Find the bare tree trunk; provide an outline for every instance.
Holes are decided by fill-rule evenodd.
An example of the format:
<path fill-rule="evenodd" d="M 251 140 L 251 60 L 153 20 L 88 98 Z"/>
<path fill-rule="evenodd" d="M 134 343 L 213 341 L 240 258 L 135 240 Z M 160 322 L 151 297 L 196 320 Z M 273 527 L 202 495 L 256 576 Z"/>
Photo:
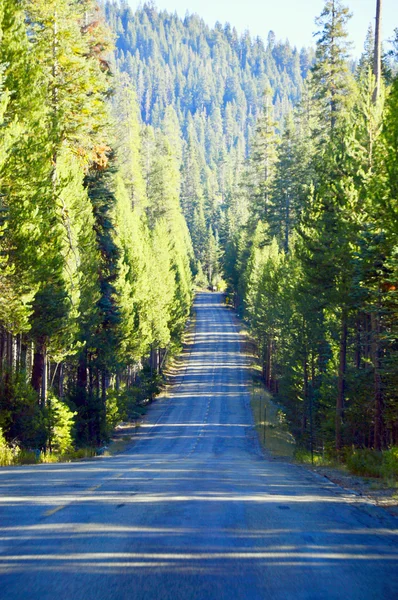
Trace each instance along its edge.
<path fill-rule="evenodd" d="M 32 379 L 33 374 L 34 354 L 35 350 L 35 346 L 33 341 L 30 341 L 28 345 L 27 358 L 27 380 Z"/>
<path fill-rule="evenodd" d="M 375 88 L 373 94 L 373 103 L 375 104 L 377 101 L 380 93 L 381 79 L 381 32 L 382 10 L 382 0 L 377 0 L 376 11 L 375 41 L 374 54 L 374 58 L 373 73 L 375 77 Z"/>
<path fill-rule="evenodd" d="M 5 331 L 1 326 L 0 331 L 0 375 L 4 374 L 3 373 L 3 369 L 5 356 L 6 342 L 6 335 Z"/>
<path fill-rule="evenodd" d="M 340 344 L 339 363 L 338 386 L 338 391 L 336 403 L 335 434 L 335 440 L 337 453 L 340 453 L 342 445 L 342 424 L 345 394 L 346 363 L 347 345 L 347 314 L 343 309 L 341 324 Z"/>
<path fill-rule="evenodd" d="M 100 434 L 102 438 L 106 432 L 107 426 L 106 428 L 107 422 L 107 391 L 109 387 L 110 380 L 108 372 L 104 370 L 101 374 L 101 425 Z"/>
<path fill-rule="evenodd" d="M 108 384 L 108 379 L 106 371 L 102 371 L 101 374 L 101 400 L 103 404 L 104 409 L 105 411 L 106 403 L 106 396 Z"/>
<path fill-rule="evenodd" d="M 361 323 L 361 315 L 358 315 L 356 321 L 356 325 L 355 346 L 355 365 L 357 370 L 361 369 L 361 329 L 362 331 Z"/>
<path fill-rule="evenodd" d="M 44 347 L 43 352 L 44 353 L 43 368 L 42 384 L 41 391 L 41 400 L 44 407 L 45 405 L 47 400 L 48 386 L 48 373 L 49 369 L 47 351 L 46 347 Z"/>
<path fill-rule="evenodd" d="M 272 339 L 270 339 L 267 344 L 266 357 L 266 363 L 265 382 L 266 386 L 269 390 L 271 389 L 272 373 Z"/>
<path fill-rule="evenodd" d="M 90 398 L 93 398 L 94 394 L 94 373 L 92 364 L 90 355 L 89 357 L 88 364 L 88 390 Z"/>
<path fill-rule="evenodd" d="M 307 417 L 308 395 L 308 356 L 307 349 L 305 349 L 305 354 L 303 360 L 303 408 L 301 426 L 301 433 L 304 437 L 307 427 Z"/>
<path fill-rule="evenodd" d="M 11 374 L 13 370 L 13 336 L 10 332 L 7 335 L 7 359 L 8 367 Z"/>
<path fill-rule="evenodd" d="M 62 361 L 59 366 L 59 371 L 58 388 L 58 392 L 59 398 L 63 399 L 64 393 L 64 364 Z"/>
<path fill-rule="evenodd" d="M 289 246 L 290 224 L 290 198 L 288 193 L 286 193 L 285 214 L 285 252 L 288 253 L 289 251 Z"/>
<path fill-rule="evenodd" d="M 17 334 L 15 338 L 15 342 L 16 360 L 15 358 L 16 370 L 18 372 L 20 372 L 21 368 L 21 340 L 22 336 L 21 334 Z"/>
<path fill-rule="evenodd" d="M 21 337 L 21 343 L 20 364 L 20 369 L 25 372 L 25 376 L 26 376 L 27 366 L 27 358 L 28 346 L 26 338 L 23 334 Z"/>
<path fill-rule="evenodd" d="M 33 388 L 41 398 L 42 396 L 42 385 L 44 368 L 45 354 L 45 344 L 44 339 L 41 338 L 36 341 L 33 359 L 32 376 L 31 380 L 31 384 Z"/>
<path fill-rule="evenodd" d="M 380 450 L 382 449 L 383 419 L 383 398 L 381 382 L 380 363 L 380 319 L 379 315 L 373 312 L 371 316 L 372 330 L 372 355 L 374 371 L 374 401 L 375 409 L 374 432 L 374 445 L 375 449 Z"/>
<path fill-rule="evenodd" d="M 86 397 L 87 385 L 88 378 L 87 377 L 87 352 L 84 350 L 79 357 L 77 371 L 77 396 L 76 400 L 77 404 L 81 406 L 85 404 L 87 399 Z"/>

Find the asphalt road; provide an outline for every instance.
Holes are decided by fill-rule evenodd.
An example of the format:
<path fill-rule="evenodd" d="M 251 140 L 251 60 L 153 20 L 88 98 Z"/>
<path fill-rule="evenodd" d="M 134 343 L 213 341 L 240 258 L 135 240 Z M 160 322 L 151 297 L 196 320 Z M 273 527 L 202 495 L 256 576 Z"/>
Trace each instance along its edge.
<path fill-rule="evenodd" d="M 262 457 L 253 431 L 249 402 L 249 370 L 246 358 L 240 352 L 240 335 L 230 312 L 222 306 L 222 295 L 208 293 L 197 296 L 196 337 L 184 356 L 185 364 L 169 396 L 153 405 L 132 449 L 121 456 L 85 462 L 4 469 L 0 470 L 0 598 L 10 600 L 194 599 L 213 600 L 244 598 L 253 599 L 297 600 L 356 599 L 394 600 L 398 598 L 398 570 L 397 519 L 301 468 Z"/>

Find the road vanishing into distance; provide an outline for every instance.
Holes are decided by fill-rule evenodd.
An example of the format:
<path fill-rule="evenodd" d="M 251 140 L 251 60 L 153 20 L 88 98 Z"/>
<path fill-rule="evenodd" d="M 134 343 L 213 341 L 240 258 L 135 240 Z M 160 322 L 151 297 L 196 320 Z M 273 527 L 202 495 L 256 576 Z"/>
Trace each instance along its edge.
<path fill-rule="evenodd" d="M 130 450 L 122 455 L 77 463 L 5 468 L 0 470 L 0 599 L 5 600 L 199 599 L 348 600 L 396 600 L 398 596 L 398 519 L 302 468 L 262 456 L 253 427 L 250 406 L 250 367 L 248 358 L 240 351 L 241 338 L 231 310 L 224 307 L 222 294 L 200 293 L 196 300 L 196 330 L 182 357 L 181 367 L 168 396 L 153 404 Z"/>

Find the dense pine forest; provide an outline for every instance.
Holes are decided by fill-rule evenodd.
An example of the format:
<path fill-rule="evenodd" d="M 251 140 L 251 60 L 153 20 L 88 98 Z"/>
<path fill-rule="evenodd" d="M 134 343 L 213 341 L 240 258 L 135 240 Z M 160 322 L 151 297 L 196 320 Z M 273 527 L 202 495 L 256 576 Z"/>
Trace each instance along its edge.
<path fill-rule="evenodd" d="M 300 443 L 314 451 L 344 454 L 344 448 L 356 447 L 381 449 L 398 444 L 398 358 L 397 354 L 398 208 L 398 80 L 395 74 L 398 45 L 398 29 L 393 52 L 382 58 L 379 30 L 369 31 L 364 52 L 354 71 L 350 69 L 346 26 L 351 13 L 340 2 L 327 1 L 319 18 L 315 60 L 308 76 L 302 98 L 295 110 L 285 118 L 282 131 L 278 133 L 270 97 L 258 121 L 240 190 L 227 210 L 225 264 L 227 276 L 257 342 L 265 382 L 269 390 L 280 398 L 295 437 Z M 237 224 L 227 216 L 238 211 L 245 217 Z"/>
<path fill-rule="evenodd" d="M 196 14 L 182 19 L 149 3 L 134 11 L 125 2 L 98 4 L 93 0 L 0 0 L 0 446 L 16 453 L 34 449 L 60 456 L 80 447 L 100 447 L 120 420 L 135 418 L 141 402 L 157 393 L 164 361 L 178 349 L 196 286 L 225 289 L 254 338 L 265 386 L 276 397 L 300 449 L 352 461 L 353 448 L 385 450 L 398 446 L 398 74 L 398 28 L 390 50 L 381 48 L 379 22 L 369 29 L 360 60 L 352 61 L 347 33 L 349 10 L 338 0 L 326 0 L 317 24 L 315 49 L 297 49 L 270 32 L 266 41 L 239 35 L 230 23 L 209 28 Z"/>
<path fill-rule="evenodd" d="M 3 0 L 0 4 L 1 123 L 0 158 L 1 222 L 0 364 L 1 368 L 0 425 L 6 440 L 20 447 L 65 452 L 76 444 L 100 446 L 120 419 L 131 417 L 138 394 L 150 398 L 156 389 L 156 377 L 167 348 L 179 341 L 192 301 L 191 262 L 193 256 L 190 238 L 180 207 L 180 156 L 166 118 L 163 130 L 141 125 L 133 85 L 110 67 L 113 61 L 113 36 L 95 2 L 63 0 L 26 2 Z"/>
<path fill-rule="evenodd" d="M 252 39 L 248 33 L 240 37 L 230 24 L 218 24 L 212 30 L 196 15 L 188 16 L 183 20 L 148 3 L 134 11 L 124 2 L 105 4 L 105 10 L 108 23 L 116 34 L 116 68 L 132 81 L 140 110 L 142 122 L 161 129 L 167 111 L 173 113 L 175 137 L 183 139 L 181 177 L 181 205 L 190 231 L 199 270 L 204 272 L 204 278 L 216 283 L 221 273 L 219 259 L 223 246 L 221 242 L 222 228 L 226 205 L 240 184 L 242 166 L 247 156 L 266 93 L 271 94 L 276 119 L 280 125 L 302 96 L 305 80 L 314 58 L 314 50 L 292 48 L 288 42 L 278 42 L 274 33 L 270 30 L 266 45 L 260 38 Z"/>

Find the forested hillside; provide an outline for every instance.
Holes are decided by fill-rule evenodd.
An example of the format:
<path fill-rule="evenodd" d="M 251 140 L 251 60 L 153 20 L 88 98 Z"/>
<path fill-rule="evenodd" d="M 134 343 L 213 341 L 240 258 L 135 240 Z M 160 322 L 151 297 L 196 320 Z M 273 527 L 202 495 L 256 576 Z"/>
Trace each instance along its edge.
<path fill-rule="evenodd" d="M 116 67 L 131 79 L 135 88 L 143 122 L 161 128 L 167 110 L 173 112 L 175 136 L 183 139 L 182 151 L 183 161 L 181 199 L 184 212 L 191 234 L 200 273 L 204 270 L 205 278 L 216 284 L 220 273 L 218 262 L 224 215 L 223 209 L 238 185 L 241 166 L 248 152 L 267 89 L 271 95 L 275 118 L 280 125 L 301 97 L 306 76 L 314 55 L 311 49 L 296 50 L 287 42 L 277 41 L 274 32 L 269 32 L 267 44 L 260 38 L 252 39 L 248 33 L 239 37 L 234 26 L 217 24 L 214 29 L 209 28 L 198 15 L 191 15 L 182 20 L 175 14 L 157 10 L 154 4 L 148 2 L 134 12 L 126 2 L 105 4 L 107 20 L 116 35 Z"/>
<path fill-rule="evenodd" d="M 76 445 L 100 446 L 119 419 L 131 416 L 138 395 L 150 398 L 156 387 L 155 378 L 167 348 L 178 341 L 190 309 L 192 294 L 191 269 L 192 245 L 180 206 L 180 155 L 166 124 L 163 132 L 141 124 L 134 91 L 129 81 L 110 69 L 114 41 L 95 1 L 43 0 L 22 3 L 17 0 L 0 0 L 0 120 L 1 124 L 0 155 L 1 266 L 0 285 L 0 429 L 6 440 L 20 449 L 38 449 L 63 453 Z"/>

